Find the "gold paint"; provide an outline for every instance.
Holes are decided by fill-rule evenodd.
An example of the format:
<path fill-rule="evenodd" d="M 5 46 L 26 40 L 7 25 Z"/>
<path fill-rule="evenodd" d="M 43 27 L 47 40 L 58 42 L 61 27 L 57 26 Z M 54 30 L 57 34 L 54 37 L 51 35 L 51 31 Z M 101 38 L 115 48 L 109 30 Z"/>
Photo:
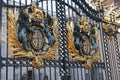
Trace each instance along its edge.
<path fill-rule="evenodd" d="M 67 35 L 68 45 L 68 49 L 70 54 L 70 58 L 74 61 L 85 61 L 86 59 L 84 57 L 80 56 L 78 52 L 77 53 L 76 49 L 74 45 L 74 41 L 73 38 L 74 40 L 73 33 L 74 26 L 71 25 L 70 22 L 68 22 L 66 27 L 67 29 Z"/>
<path fill-rule="evenodd" d="M 86 18 L 82 16 L 81 21 L 81 32 L 89 32 L 90 31 L 90 27 L 88 23 L 85 19 Z"/>
<path fill-rule="evenodd" d="M 13 14 L 12 11 L 10 11 L 7 13 L 8 19 L 8 45 L 12 47 L 10 51 L 11 53 L 12 51 L 12 56 L 10 57 L 21 58 L 27 58 L 32 59 L 32 65 L 36 68 L 38 69 L 41 68 L 42 64 L 43 66 L 43 59 L 54 59 L 56 55 L 57 56 L 58 56 L 56 51 L 58 48 L 58 36 L 57 27 L 58 29 L 57 25 L 58 27 L 57 19 L 55 18 L 53 18 L 53 26 L 52 24 L 54 34 L 55 34 L 56 41 L 53 46 L 54 47 L 52 47 L 48 50 L 49 51 L 44 54 L 46 55 L 35 56 L 34 53 L 30 52 L 27 52 L 23 49 L 21 44 L 19 43 L 17 35 L 18 23 L 17 25 L 18 14 L 19 16 L 18 12 L 15 11 Z M 38 9 L 36 9 L 36 6 L 34 2 L 32 5 L 32 10 L 33 14 L 32 12 L 31 16 L 32 14 L 31 19 L 36 19 L 35 16 L 35 15 L 39 15 L 37 16 L 41 19 L 43 19 L 43 15 L 42 11 L 41 11 Z M 27 14 L 27 9 L 25 11 Z"/>
<path fill-rule="evenodd" d="M 100 50 L 98 49 L 92 56 L 88 56 L 84 55 L 85 56 L 80 56 L 74 45 L 74 36 L 73 35 L 74 27 L 75 26 L 71 25 L 71 22 L 67 22 L 66 26 L 67 30 L 67 35 L 68 45 L 68 49 L 70 56 L 70 58 L 74 61 L 85 61 L 85 64 L 83 64 L 86 69 L 91 69 L 92 66 L 91 66 L 93 62 L 99 62 L 100 60 Z M 81 22 L 78 22 L 78 25 L 81 26 L 82 24 L 82 31 L 85 31 L 89 32 L 90 30 L 90 25 L 86 22 L 84 17 L 83 16 Z M 95 37 L 96 39 L 96 43 L 99 44 L 98 35 L 98 28 L 96 27 L 94 27 L 95 31 L 95 34 L 93 35 L 89 35 Z"/>
<path fill-rule="evenodd" d="M 103 28 L 105 32 L 105 33 L 109 33 L 109 29 L 113 29 L 111 30 L 115 31 L 115 26 L 112 26 L 110 23 L 108 24 L 103 23 Z M 112 33 L 109 37 L 108 35 L 109 40 L 111 40 L 115 37 L 112 36 L 116 33 L 112 32 Z"/>

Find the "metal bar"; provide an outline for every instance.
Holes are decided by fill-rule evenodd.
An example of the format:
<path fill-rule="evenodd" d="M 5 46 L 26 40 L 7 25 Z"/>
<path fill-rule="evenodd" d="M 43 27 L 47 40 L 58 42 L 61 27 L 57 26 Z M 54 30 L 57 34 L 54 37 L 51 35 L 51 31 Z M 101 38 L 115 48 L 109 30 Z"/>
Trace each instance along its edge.
<path fill-rule="evenodd" d="M 87 75 L 86 77 L 86 69 L 84 69 L 85 76 L 85 80 L 89 79 Z M 87 74 L 88 74 L 88 73 L 87 72 Z"/>
<path fill-rule="evenodd" d="M 52 80 L 51 77 L 51 67 L 50 65 L 49 70 L 50 80 Z"/>
<path fill-rule="evenodd" d="M 0 0 L 0 37 L 1 35 L 2 36 L 2 32 L 1 34 L 2 30 L 2 0 Z M 1 62 L 1 56 L 2 58 L 1 53 L 1 47 L 0 50 L 0 64 Z M 2 37 L 0 38 L 0 42 L 1 40 L 2 42 Z M 0 43 L 0 48 L 1 46 L 1 42 Z M 0 68 L 1 70 L 1 66 Z M 1 75 L 0 74 L 0 76 L 1 76 Z"/>
<path fill-rule="evenodd" d="M 38 71 L 38 79 L 41 80 L 40 77 L 40 68 Z"/>
<path fill-rule="evenodd" d="M 33 1 L 34 0 L 31 0 L 31 4 Z"/>
<path fill-rule="evenodd" d="M 68 7 L 67 6 L 68 10 L 68 19 L 70 19 L 70 8 Z M 69 4 L 69 0 L 67 0 L 68 5 Z"/>
<path fill-rule="evenodd" d="M 42 4 L 42 11 L 44 9 L 43 6 L 43 1 L 41 2 Z"/>
<path fill-rule="evenodd" d="M 26 60 L 26 66 L 27 64 L 26 69 L 26 70 L 27 76 L 26 74 L 26 79 L 28 79 L 28 66 L 29 62 L 28 61 L 30 60 Z"/>
<path fill-rule="evenodd" d="M 15 80 L 15 59 L 14 57 L 13 64 L 13 80 Z M 15 10 L 15 1 L 13 1 L 13 7 L 14 5 L 13 13 Z"/>
<path fill-rule="evenodd" d="M 27 8 L 27 0 L 25 0 L 25 4 Z"/>
<path fill-rule="evenodd" d="M 79 80 L 79 68 L 77 63 L 77 80 Z"/>
<path fill-rule="evenodd" d="M 1 34 L 2 30 L 2 0 L 0 0 L 0 37 L 1 35 L 2 36 L 2 32 Z M 1 67 L 2 61 L 1 57 L 2 59 L 1 52 L 1 42 L 0 43 L 0 80 L 1 80 L 1 73 L 2 65 Z M 2 42 L 2 37 L 0 38 L 0 42 L 1 40 Z"/>
<path fill-rule="evenodd" d="M 51 7 L 52 17 L 53 15 L 53 0 L 51 0 Z"/>
<path fill-rule="evenodd" d="M 48 0 L 46 1 L 46 5 L 47 13 L 48 15 Z"/>
<path fill-rule="evenodd" d="M 6 80 L 8 80 L 8 64 L 6 64 Z M 7 48 L 6 59 L 6 63 L 8 63 L 8 44 L 7 44 Z M 8 21 L 7 22 L 7 29 L 8 31 Z M 7 13 L 8 11 L 8 5 L 7 7 Z M 8 0 L 7 1 L 7 6 L 8 4 Z M 7 20 L 8 20 L 8 16 L 7 15 Z M 7 31 L 7 36 L 8 36 L 8 32 Z M 7 42 L 8 42 L 8 37 L 7 38 Z"/>
<path fill-rule="evenodd" d="M 71 0 L 71 5 L 73 8 L 73 2 Z M 73 17 L 73 9 L 72 12 L 72 16 L 70 17 Z"/>
<path fill-rule="evenodd" d="M 54 65 L 55 76 L 55 80 L 57 80 L 57 79 L 56 76 L 57 78 L 56 71 L 56 67 Z"/>
<path fill-rule="evenodd" d="M 13 0 L 13 8 L 14 6 L 13 13 L 15 9 L 15 1 Z"/>
<path fill-rule="evenodd" d="M 13 65 L 13 80 L 15 80 L 15 64 L 13 60 L 14 67 Z"/>
<path fill-rule="evenodd" d="M 75 70 L 74 65 L 74 61 L 72 64 L 73 66 L 73 70 L 72 68 L 73 72 L 73 80 L 75 80 L 75 73 L 74 68 Z"/>
<path fill-rule="evenodd" d="M 19 7 L 20 5 L 19 9 L 21 10 L 21 0 L 19 0 Z"/>
<path fill-rule="evenodd" d="M 20 60 L 20 79 L 22 79 L 22 62 L 20 58 L 19 62 Z"/>
<path fill-rule="evenodd" d="M 81 69 L 81 80 L 83 80 L 83 72 L 81 67 L 80 71 Z"/>
<path fill-rule="evenodd" d="M 46 71 L 45 62 L 44 60 L 44 67 L 43 65 L 44 71 L 44 77 L 46 75 Z"/>
<path fill-rule="evenodd" d="M 32 80 L 35 80 L 35 76 L 34 73 L 35 71 L 33 66 L 32 69 Z"/>

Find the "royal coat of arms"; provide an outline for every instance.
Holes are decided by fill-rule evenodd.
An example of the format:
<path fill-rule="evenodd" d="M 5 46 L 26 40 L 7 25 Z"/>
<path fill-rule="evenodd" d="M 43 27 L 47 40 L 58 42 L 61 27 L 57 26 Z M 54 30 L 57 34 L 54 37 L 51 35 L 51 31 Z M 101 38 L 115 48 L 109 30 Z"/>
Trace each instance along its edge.
<path fill-rule="evenodd" d="M 54 59 L 54 58 L 57 53 L 58 40 L 57 39 L 58 34 L 57 31 L 57 18 L 54 18 L 44 12 L 41 8 L 37 8 L 36 4 L 34 3 L 33 2 L 31 7 L 22 9 L 19 13 L 15 10 L 14 9 L 14 13 L 13 13 L 9 11 L 7 15 L 8 17 L 8 43 L 12 48 L 11 50 L 13 54 L 13 57 L 18 58 L 28 58 L 32 59 L 32 64 L 35 68 L 39 68 L 41 67 L 43 63 L 43 59 Z"/>
<path fill-rule="evenodd" d="M 66 26 L 67 30 L 68 47 L 68 48 L 70 55 L 71 59 L 74 61 L 82 61 L 84 67 L 87 68 L 91 68 L 92 66 L 90 65 L 94 62 L 96 62 L 100 61 L 99 48 L 98 32 L 98 28 L 93 25 L 88 23 L 83 16 L 78 19 L 73 21 L 69 21 Z"/>
<path fill-rule="evenodd" d="M 107 23 L 103 23 L 103 28 L 104 32 L 108 35 L 108 39 L 111 40 L 115 37 L 117 36 L 115 35 L 119 32 L 115 29 L 115 25 L 114 27 L 109 21 L 108 25 Z"/>

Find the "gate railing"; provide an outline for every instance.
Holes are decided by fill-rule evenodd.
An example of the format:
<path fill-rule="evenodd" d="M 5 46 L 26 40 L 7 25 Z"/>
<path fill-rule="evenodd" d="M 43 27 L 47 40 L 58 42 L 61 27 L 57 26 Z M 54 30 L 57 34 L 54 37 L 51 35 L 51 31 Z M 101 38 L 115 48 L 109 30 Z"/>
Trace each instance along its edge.
<path fill-rule="evenodd" d="M 48 1 L 51 1 L 51 4 L 53 4 L 53 1 L 55 1 L 55 6 L 51 5 L 51 15 L 53 16 L 53 8 L 56 8 L 56 13 L 55 15 L 57 16 L 59 24 L 58 33 L 59 31 L 59 43 L 60 43 L 58 51 L 60 55 L 58 60 L 44 60 L 44 64 L 42 68 L 38 70 L 34 69 L 29 61 L 31 60 L 27 59 L 23 59 L 9 58 L 8 56 L 8 52 L 3 54 L 6 54 L 6 58 L 1 55 L 4 53 L 0 53 L 0 80 L 9 80 L 11 76 L 13 80 L 48 80 L 46 79 L 51 80 L 119 80 L 118 74 L 119 76 L 120 72 L 120 71 L 116 72 L 115 71 L 120 69 L 119 64 L 120 66 L 119 58 L 120 60 L 119 53 L 119 43 L 117 37 L 116 37 L 112 43 L 113 46 L 115 46 L 115 49 L 112 51 L 111 52 L 114 52 L 118 54 L 114 55 L 114 61 L 116 60 L 117 62 L 115 67 L 117 67 L 117 69 L 112 69 L 110 66 L 114 64 L 110 57 L 111 56 L 110 49 L 108 51 L 109 46 L 111 43 L 110 42 L 108 43 L 107 35 L 103 32 L 102 23 L 102 22 L 106 23 L 105 22 L 103 19 L 103 10 L 99 4 L 99 6 L 97 10 L 92 9 L 84 0 L 35 0 L 36 3 L 41 5 L 43 8 L 43 2 L 46 1 L 46 10 L 48 13 L 48 5 L 49 5 Z M 93 21 L 95 21 L 98 26 L 100 32 L 101 48 L 101 54 L 103 54 L 104 61 L 103 62 L 95 63 L 92 64 L 92 69 L 90 70 L 85 69 L 82 64 L 81 62 L 74 62 L 69 59 L 69 54 L 67 46 L 67 39 L 66 35 L 67 31 L 65 27 L 66 27 L 66 23 L 69 19 L 74 16 L 74 12 L 75 14 L 75 16 L 80 16 L 84 15 L 88 18 Z M 31 4 L 29 5 L 27 4 L 27 0 L 25 0 L 25 4 L 23 7 L 21 0 L 16 4 L 18 4 L 17 6 L 13 0 L 13 5 L 9 5 L 8 0 L 4 4 L 3 0 L 0 0 L 0 31 L 2 31 L 2 13 L 3 7 L 6 7 L 8 12 L 9 8 L 19 8 L 31 6 Z M 66 5 L 68 9 L 68 15 L 66 15 Z M 70 14 L 69 8 L 70 9 L 72 10 L 72 16 Z M 7 51 L 8 49 L 8 44 L 7 46 Z M 116 59 L 115 57 L 117 57 L 117 61 Z M 33 0 L 30 1 L 33 2 Z M 75 7 L 78 6 L 78 8 Z M 1 42 L 0 45 L 2 44 Z M 1 52 L 1 47 L 0 50 Z"/>

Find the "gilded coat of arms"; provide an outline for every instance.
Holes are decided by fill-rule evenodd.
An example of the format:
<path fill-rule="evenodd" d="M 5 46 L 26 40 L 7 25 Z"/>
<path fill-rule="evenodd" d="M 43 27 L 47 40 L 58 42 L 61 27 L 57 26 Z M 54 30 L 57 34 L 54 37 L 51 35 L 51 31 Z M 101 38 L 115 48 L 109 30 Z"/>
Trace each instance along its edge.
<path fill-rule="evenodd" d="M 103 28 L 104 32 L 108 35 L 108 39 L 111 40 L 115 37 L 117 36 L 115 35 L 119 32 L 115 29 L 115 25 L 114 27 L 109 21 L 109 24 L 105 23 L 103 24 Z"/>
<path fill-rule="evenodd" d="M 67 30 L 68 47 L 68 48 L 70 55 L 71 59 L 74 61 L 81 61 L 83 62 L 83 66 L 86 68 L 91 68 L 91 64 L 94 62 L 96 62 L 100 61 L 99 52 L 99 47 L 98 32 L 98 28 L 93 25 L 88 23 L 85 19 L 86 18 L 82 17 L 78 19 L 73 21 L 69 21 L 66 26 Z"/>
<path fill-rule="evenodd" d="M 15 9 L 14 12 L 15 13 L 13 13 L 9 11 L 7 15 L 8 17 L 8 43 L 12 48 L 11 50 L 13 54 L 13 57 L 18 58 L 28 58 L 32 59 L 32 64 L 35 68 L 39 68 L 41 67 L 43 63 L 43 59 L 54 59 L 54 58 L 57 53 L 58 40 L 57 39 L 58 34 L 57 31 L 57 19 L 52 17 L 48 14 L 45 13 L 41 8 L 37 8 L 36 4 L 34 3 L 33 2 L 31 7 L 22 9 L 19 14 Z"/>

